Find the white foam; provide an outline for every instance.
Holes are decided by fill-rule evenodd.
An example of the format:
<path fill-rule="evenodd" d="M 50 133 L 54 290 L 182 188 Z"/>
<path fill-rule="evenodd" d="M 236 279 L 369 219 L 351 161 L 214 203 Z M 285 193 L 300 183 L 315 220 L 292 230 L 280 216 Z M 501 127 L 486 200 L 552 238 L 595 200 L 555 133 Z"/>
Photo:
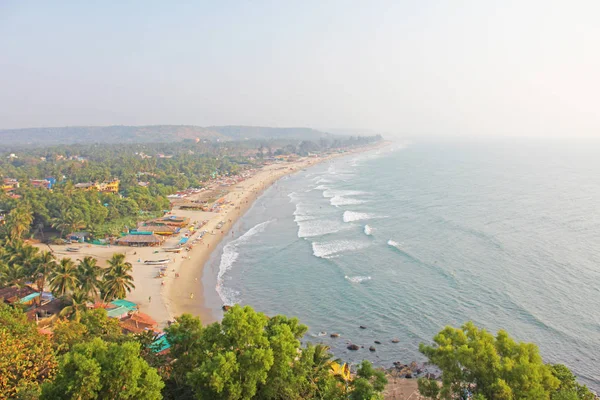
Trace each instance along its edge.
<path fill-rule="evenodd" d="M 318 190 L 325 190 L 323 191 L 330 189 L 326 186 L 324 185 L 320 185 L 316 187 L 313 189 Z"/>
<path fill-rule="evenodd" d="M 390 246 L 400 249 L 401 244 L 391 239 L 389 240 L 388 240 L 387 244 Z"/>
<path fill-rule="evenodd" d="M 312 242 L 313 254 L 317 257 L 324 258 L 324 259 L 336 257 L 340 255 L 340 253 L 349 252 L 359 250 L 367 247 L 368 244 L 358 241 L 342 240 L 337 241 L 323 242 Z"/>
<path fill-rule="evenodd" d="M 346 222 L 352 222 L 356 221 L 372 219 L 378 218 L 382 218 L 384 217 L 373 214 L 359 212 L 349 211 L 345 211 L 343 215 L 343 221 Z"/>
<path fill-rule="evenodd" d="M 374 229 L 368 225 L 365 225 L 364 229 L 364 233 L 369 236 L 373 234 Z"/>
<path fill-rule="evenodd" d="M 328 180 L 324 178 L 320 178 L 315 182 L 318 184 L 328 183 L 332 183 L 332 181 L 330 180 Z"/>
<path fill-rule="evenodd" d="M 353 283 L 360 283 L 373 279 L 369 276 L 352 276 L 354 277 L 344 276 L 346 277 L 344 278 Z"/>
<path fill-rule="evenodd" d="M 350 205 L 356 205 L 365 203 L 367 201 L 352 198 L 348 198 L 341 196 L 335 196 L 331 198 L 330 199 L 330 204 L 337 207 L 341 206 Z"/>
<path fill-rule="evenodd" d="M 331 198 L 337 196 L 357 196 L 370 194 L 367 192 L 355 190 L 344 190 L 332 189 L 328 189 L 323 192 L 323 196 L 326 198 Z"/>
<path fill-rule="evenodd" d="M 237 249 L 239 245 L 249 240 L 253 236 L 264 231 L 269 223 L 273 222 L 275 220 L 270 220 L 258 224 L 249 230 L 242 236 L 224 245 L 218 272 L 216 290 L 224 304 L 228 305 L 235 304 L 238 300 L 239 292 L 232 289 L 224 287 L 224 280 L 226 272 L 232 268 L 239 256 Z"/>
<path fill-rule="evenodd" d="M 292 192 L 287 195 L 290 199 L 290 202 L 293 202 L 298 199 L 298 194 L 296 192 Z"/>
<path fill-rule="evenodd" d="M 304 219 L 300 221 L 296 221 L 299 228 L 298 231 L 298 237 L 303 238 L 311 237 L 320 236 L 328 234 L 335 233 L 351 228 L 351 227 L 340 223 L 339 221 L 333 220 L 325 220 L 313 218 L 311 219 Z"/>

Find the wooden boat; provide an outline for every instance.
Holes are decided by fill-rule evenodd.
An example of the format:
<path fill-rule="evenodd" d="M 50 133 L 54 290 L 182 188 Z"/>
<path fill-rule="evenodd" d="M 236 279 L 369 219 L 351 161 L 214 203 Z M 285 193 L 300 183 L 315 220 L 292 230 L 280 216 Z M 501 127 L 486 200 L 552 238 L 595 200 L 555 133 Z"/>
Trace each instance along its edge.
<path fill-rule="evenodd" d="M 76 247 L 68 247 L 67 246 L 66 251 L 71 252 L 79 252 L 80 248 Z"/>
<path fill-rule="evenodd" d="M 182 251 L 182 248 L 180 247 L 173 247 L 171 248 L 164 248 L 162 249 L 166 252 L 169 252 L 178 253 Z"/>
<path fill-rule="evenodd" d="M 160 260 L 148 260 L 144 261 L 144 264 L 150 265 L 165 264 L 169 263 L 172 260 L 168 259 L 162 259 Z"/>

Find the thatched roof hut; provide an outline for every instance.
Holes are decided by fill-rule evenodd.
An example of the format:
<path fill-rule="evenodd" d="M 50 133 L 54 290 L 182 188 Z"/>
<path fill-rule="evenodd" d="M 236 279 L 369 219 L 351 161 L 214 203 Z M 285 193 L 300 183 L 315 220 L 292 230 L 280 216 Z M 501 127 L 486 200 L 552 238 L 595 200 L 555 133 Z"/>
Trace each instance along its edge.
<path fill-rule="evenodd" d="M 142 225 L 138 226 L 137 230 L 142 231 L 151 232 L 158 235 L 171 235 L 179 232 L 180 228 L 175 226 L 167 225 L 162 225 L 150 224 L 148 225 Z"/>
<path fill-rule="evenodd" d="M 164 238 L 154 234 L 149 235 L 128 235 L 118 239 L 116 244 L 122 245 L 139 247 L 146 246 L 159 246 L 164 242 Z"/>

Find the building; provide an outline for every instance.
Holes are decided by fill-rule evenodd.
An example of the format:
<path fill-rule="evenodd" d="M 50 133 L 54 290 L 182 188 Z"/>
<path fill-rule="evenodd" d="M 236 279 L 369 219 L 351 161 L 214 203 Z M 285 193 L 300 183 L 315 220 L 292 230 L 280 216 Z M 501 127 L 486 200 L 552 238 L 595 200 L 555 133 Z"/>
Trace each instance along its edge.
<path fill-rule="evenodd" d="M 75 188 L 88 191 L 95 190 L 105 193 L 118 193 L 119 189 L 119 185 L 120 181 L 118 179 L 114 179 L 107 182 L 98 183 L 100 182 L 89 182 L 79 183 L 74 185 Z"/>
<path fill-rule="evenodd" d="M 18 188 L 19 188 L 19 183 L 16 179 L 10 178 L 4 178 L 3 181 L 2 186 L 2 190 L 6 192 L 12 191 Z"/>
<path fill-rule="evenodd" d="M 52 183 L 49 179 L 30 179 L 30 182 L 32 186 L 38 188 L 51 189 L 53 184 Z"/>
<path fill-rule="evenodd" d="M 145 331 L 156 331 L 158 324 L 153 318 L 146 314 L 139 312 L 134 312 L 123 318 L 122 318 L 119 324 L 121 327 L 124 333 L 132 333 L 137 334 L 141 333 Z"/>
<path fill-rule="evenodd" d="M 147 234 L 133 234 L 127 235 L 118 239 L 117 242 L 118 245 L 137 247 L 160 246 L 164 242 L 164 238 L 154 234 L 149 233 Z"/>

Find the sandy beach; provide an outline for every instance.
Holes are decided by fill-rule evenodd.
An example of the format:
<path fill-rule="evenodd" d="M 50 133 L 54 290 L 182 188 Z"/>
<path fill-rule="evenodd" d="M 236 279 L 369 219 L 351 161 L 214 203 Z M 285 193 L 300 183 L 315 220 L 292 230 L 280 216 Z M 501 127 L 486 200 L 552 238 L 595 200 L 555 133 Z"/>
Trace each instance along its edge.
<path fill-rule="evenodd" d="M 51 245 L 51 249 L 58 258 L 69 257 L 76 261 L 86 256 L 92 256 L 98 259 L 98 264 L 104 268 L 108 259 L 115 253 L 124 253 L 127 261 L 132 264 L 135 288 L 126 298 L 138 304 L 141 311 L 150 315 L 163 327 L 176 316 L 187 313 L 199 316 L 204 324 L 212 323 L 218 318 L 213 311 L 205 306 L 205 291 L 215 288 L 203 288 L 202 281 L 204 265 L 221 240 L 236 232 L 231 232 L 231 228 L 240 217 L 251 207 L 255 199 L 267 188 L 282 177 L 333 158 L 375 148 L 371 146 L 349 152 L 332 154 L 322 157 L 308 157 L 292 162 L 284 162 L 271 164 L 258 169 L 248 178 L 240 182 L 226 186 L 212 184 L 211 193 L 224 200 L 219 212 L 209 212 L 197 210 L 179 209 L 177 200 L 170 214 L 189 218 L 191 226 L 200 226 L 202 222 L 207 221 L 204 225 L 194 230 L 185 227 L 177 234 L 167 238 L 161 246 L 153 247 L 101 246 L 88 244 L 68 245 Z M 176 247 L 182 237 L 190 237 L 181 253 L 166 252 L 165 248 Z M 159 277 L 160 266 L 144 264 L 145 261 L 168 259 L 163 275 Z M 206 192 L 187 196 L 186 202 L 199 200 Z M 76 253 L 66 251 L 69 246 L 77 246 L 81 249 Z M 207 231 L 201 239 L 199 236 L 201 231 Z M 39 248 L 49 248 L 40 243 Z"/>

